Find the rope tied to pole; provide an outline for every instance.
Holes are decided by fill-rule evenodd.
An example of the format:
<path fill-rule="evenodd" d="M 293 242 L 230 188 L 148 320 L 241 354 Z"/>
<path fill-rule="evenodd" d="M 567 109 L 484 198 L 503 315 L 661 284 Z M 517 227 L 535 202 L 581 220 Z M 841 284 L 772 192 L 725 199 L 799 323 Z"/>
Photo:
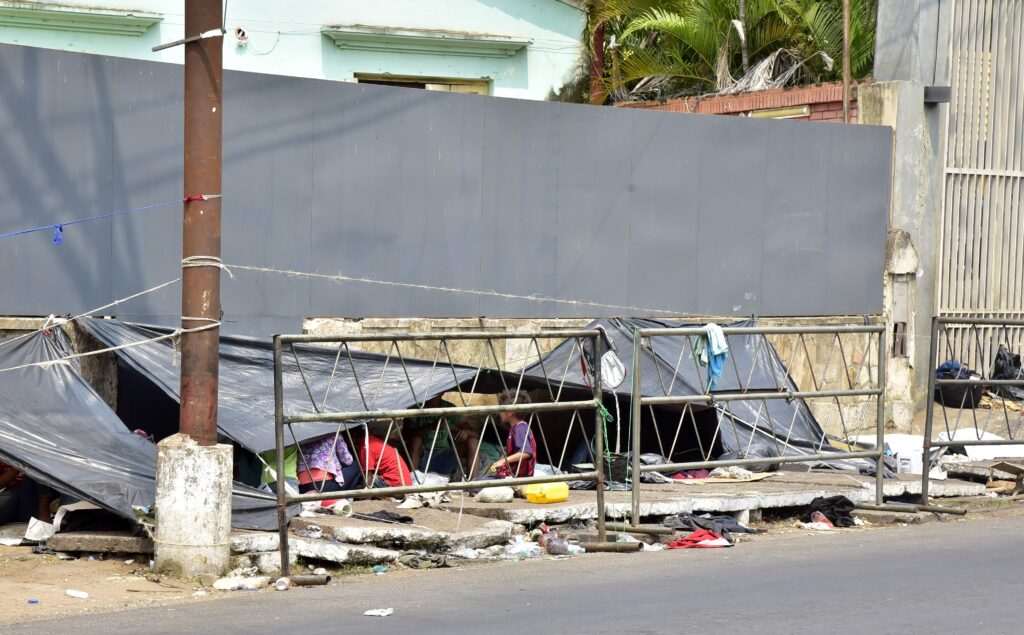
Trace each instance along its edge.
<path fill-rule="evenodd" d="M 214 267 L 225 271 L 231 279 L 236 278 L 231 271 L 223 262 L 220 257 L 198 255 L 196 256 L 189 256 L 182 259 L 181 264 L 182 268 Z"/>

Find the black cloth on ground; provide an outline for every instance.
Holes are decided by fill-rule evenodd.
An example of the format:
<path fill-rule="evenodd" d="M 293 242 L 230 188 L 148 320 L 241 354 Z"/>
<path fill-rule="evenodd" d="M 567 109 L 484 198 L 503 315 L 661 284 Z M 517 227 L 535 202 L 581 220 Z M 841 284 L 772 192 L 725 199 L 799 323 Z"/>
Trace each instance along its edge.
<path fill-rule="evenodd" d="M 855 504 L 845 496 L 838 495 L 825 498 L 818 497 L 812 500 L 807 510 L 799 519 L 803 522 L 812 522 L 811 515 L 817 511 L 822 513 L 837 527 L 851 527 L 856 525 L 850 513 L 855 509 Z"/>
<path fill-rule="evenodd" d="M 361 519 L 388 523 L 411 524 L 413 520 L 412 516 L 402 515 L 386 510 L 379 510 L 379 511 L 367 514 L 359 513 L 353 514 L 354 517 Z"/>

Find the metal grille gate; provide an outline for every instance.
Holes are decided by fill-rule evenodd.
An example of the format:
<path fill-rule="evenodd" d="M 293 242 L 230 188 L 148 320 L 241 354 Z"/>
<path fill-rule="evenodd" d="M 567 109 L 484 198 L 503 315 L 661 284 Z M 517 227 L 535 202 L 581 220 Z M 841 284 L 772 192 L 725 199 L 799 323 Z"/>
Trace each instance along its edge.
<path fill-rule="evenodd" d="M 1024 221 L 1019 210 L 1024 189 L 1024 82 L 1024 4 L 1018 0 L 956 0 L 951 21 L 950 63 L 953 98 L 949 110 L 945 155 L 944 191 L 938 265 L 939 275 L 937 288 L 939 315 L 955 317 L 1009 320 L 1024 320 Z M 951 323 L 946 327 L 954 345 L 971 334 Z M 1015 333 L 1001 334 L 1019 347 L 1024 334 L 1020 328 Z M 980 360 L 969 358 L 961 361 L 978 367 Z"/>

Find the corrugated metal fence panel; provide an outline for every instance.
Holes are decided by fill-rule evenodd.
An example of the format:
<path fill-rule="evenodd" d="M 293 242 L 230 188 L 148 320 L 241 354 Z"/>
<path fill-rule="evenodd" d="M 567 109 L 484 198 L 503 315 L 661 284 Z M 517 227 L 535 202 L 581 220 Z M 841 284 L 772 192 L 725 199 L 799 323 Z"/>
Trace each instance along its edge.
<path fill-rule="evenodd" d="M 420 285 L 507 293 L 512 297 L 325 280 L 239 270 L 222 285 L 227 330 L 257 332 L 313 316 L 473 316 L 544 317 L 652 314 L 648 309 L 723 315 L 859 314 L 880 312 L 892 141 L 888 128 L 770 121 L 497 99 L 390 87 L 229 72 L 225 74 L 224 261 L 295 272 L 338 274 Z M 0 45 L 0 232 L 169 200 L 181 195 L 181 66 Z M 68 228 L 63 247 L 53 246 L 46 231 L 0 243 L 0 315 L 67 313 L 88 309 L 177 277 L 180 258 L 180 208 L 173 207 Z M 135 319 L 172 323 L 179 309 L 179 290 L 171 288 L 108 311 Z M 579 300 L 582 304 L 531 301 L 537 295 Z"/>
<path fill-rule="evenodd" d="M 951 39 L 951 81 L 954 95 L 949 110 L 946 150 L 945 186 L 939 264 L 938 304 L 940 313 L 949 316 L 1024 319 L 1024 223 L 1020 209 L 1024 187 L 1024 4 L 1018 0 L 959 0 L 954 3 Z M 963 361 L 979 366 L 991 359 L 990 352 Z M 966 352 L 972 348 L 967 341 L 954 339 L 954 348 Z M 978 334 L 964 331 L 959 338 L 977 338 Z M 1020 334 L 1010 336 L 1020 345 Z"/>

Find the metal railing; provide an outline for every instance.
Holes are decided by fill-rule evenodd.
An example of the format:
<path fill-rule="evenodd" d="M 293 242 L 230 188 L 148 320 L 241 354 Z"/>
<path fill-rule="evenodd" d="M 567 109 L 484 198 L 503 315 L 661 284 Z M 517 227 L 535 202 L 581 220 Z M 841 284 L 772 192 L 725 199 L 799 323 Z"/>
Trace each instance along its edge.
<path fill-rule="evenodd" d="M 851 326 L 768 327 L 723 327 L 722 332 L 731 345 L 742 338 L 753 338 L 754 360 L 747 368 L 740 369 L 732 355 L 727 356 L 722 368 L 723 387 L 714 390 L 695 352 L 699 340 L 707 337 L 707 331 L 700 327 L 674 328 L 642 328 L 634 332 L 632 369 L 640 368 L 643 351 L 651 352 L 658 338 L 678 338 L 670 350 L 679 351 L 668 383 L 660 381 L 660 395 L 643 395 L 641 373 L 633 371 L 631 395 L 640 395 L 631 401 L 632 485 L 631 515 L 634 526 L 641 521 L 642 475 L 652 472 L 667 473 L 732 466 L 753 466 L 802 462 L 826 462 L 853 459 L 874 459 L 876 504 L 883 503 L 886 344 L 885 329 L 883 325 L 855 325 Z M 875 449 L 859 451 L 824 451 L 828 443 L 824 433 L 812 444 L 797 448 L 789 441 L 798 417 L 807 420 L 800 410 L 803 400 L 827 399 L 833 402 L 845 432 L 847 428 L 840 399 L 875 399 Z M 661 453 L 670 457 L 686 419 L 695 426 L 694 406 L 713 409 L 718 421 L 712 440 L 707 449 L 701 448 L 701 460 L 645 465 L 641 462 L 641 427 L 643 408 L 682 407 L 671 450 Z M 759 403 L 752 422 L 747 421 L 750 446 L 758 433 L 774 439 L 777 456 L 712 460 L 713 441 L 721 437 L 724 419 L 737 422 L 733 404 L 746 404 Z M 799 390 L 792 378 L 794 358 L 783 364 L 766 336 L 796 337 L 793 358 L 802 350 L 813 389 Z M 824 372 L 814 372 L 815 360 L 808 347 L 806 336 L 831 336 L 831 341 Z M 769 403 L 778 400 L 796 404 L 788 428 L 773 420 Z M 860 362 L 851 369 L 842 336 L 851 336 L 866 339 L 864 350 L 859 352 Z M 778 360 L 780 364 L 770 364 L 772 380 L 771 384 L 751 385 L 758 359 Z M 688 394 L 674 394 L 676 380 L 691 369 L 682 368 L 688 361 L 693 367 L 689 377 L 696 378 L 698 385 Z M 835 362 L 834 376 L 843 375 L 838 388 L 830 388 L 828 375 L 837 351 L 840 361 Z M 872 382 L 870 360 L 873 346 L 877 369 Z M 734 438 L 739 439 L 745 434 L 733 428 Z M 663 443 L 655 421 L 659 447 Z M 867 371 L 867 387 L 861 379 Z"/>
<path fill-rule="evenodd" d="M 389 333 L 329 336 L 311 335 L 276 335 L 273 341 L 275 399 L 276 475 L 286 475 L 286 449 L 318 436 L 296 436 L 294 425 L 323 426 L 334 435 L 333 453 L 340 439 L 350 448 L 353 459 L 359 464 L 363 485 L 360 489 L 289 494 L 281 481 L 276 485 L 282 574 L 289 575 L 288 508 L 291 504 L 336 499 L 367 499 L 433 492 L 449 492 L 546 483 L 587 481 L 595 483 L 598 541 L 605 541 L 604 486 L 604 419 L 599 405 L 603 400 L 600 362 L 583 369 L 584 386 L 567 379 L 572 369 L 563 367 L 561 376 L 552 378 L 544 363 L 540 341 L 551 340 L 572 347 L 576 359 L 600 360 L 606 343 L 600 330 L 552 330 L 526 333 L 506 332 Z M 429 449 L 425 448 L 424 472 L 430 471 L 439 435 L 444 435 L 454 450 L 457 444 L 449 422 L 456 417 L 483 416 L 482 440 L 489 430 L 499 432 L 493 417 L 511 409 L 528 418 L 528 435 L 536 431 L 546 456 L 561 472 L 571 437 L 577 426 L 587 444 L 593 470 L 490 480 L 476 477 L 483 444 L 478 442 L 475 455 L 468 459 L 468 475 L 455 451 L 459 479 L 444 483 L 414 483 L 410 485 L 374 487 L 382 462 L 369 466 L 369 448 L 363 456 L 352 436 L 352 428 L 363 425 L 368 439 L 370 421 L 387 423 L 383 443 L 401 446 L 391 448 L 414 469 L 412 457 L 401 430 L 394 436 L 397 421 L 417 417 L 436 418 Z M 470 404 L 482 378 L 490 378 L 490 392 L 495 388 L 519 394 L 530 386 L 541 395 L 537 402 L 512 405 Z M 571 412 L 566 438 L 560 454 L 551 451 L 539 414 Z M 449 346 L 450 342 L 479 340 L 490 358 L 474 367 L 454 363 Z M 495 340 L 526 340 L 533 351 L 511 365 L 523 365 L 519 371 L 505 370 L 494 345 Z M 301 413 L 286 408 L 285 352 L 290 353 L 292 375 L 298 377 L 308 402 Z M 335 410 L 330 407 L 331 393 L 343 385 L 356 388 L 360 407 Z M 387 373 L 392 374 L 391 392 L 402 392 L 405 404 L 414 403 L 420 407 L 376 407 Z M 403 353 L 403 344 L 433 345 L 434 360 L 414 359 Z M 427 401 L 439 391 L 458 394 L 461 406 L 427 407 Z M 312 353 L 320 357 L 320 376 L 330 369 L 329 378 L 316 384 L 302 359 Z M 594 412 L 593 440 L 588 439 L 582 412 Z M 352 346 L 386 346 L 388 352 L 373 354 Z M 375 378 L 357 369 L 370 357 Z M 568 395 L 581 396 L 581 389 L 590 391 L 586 399 L 568 399 Z M 313 394 L 326 385 L 322 399 Z M 293 385 L 291 395 L 304 394 Z M 298 462 L 306 460 L 300 450 Z M 502 445 L 501 456 L 508 456 Z"/>
<path fill-rule="evenodd" d="M 936 448 L 1020 445 L 1024 444 L 1024 413 L 1021 399 L 1007 398 L 1008 389 L 1024 389 L 1024 376 L 1019 370 L 995 379 L 997 360 L 1002 350 L 1012 359 L 1014 351 L 1020 351 L 1024 340 L 1024 320 L 937 316 L 933 317 L 929 359 L 933 365 L 928 384 L 928 405 L 926 413 L 922 461 L 922 501 L 927 505 L 929 498 L 929 477 L 932 450 Z M 963 365 L 948 372 L 954 377 L 938 377 L 937 369 L 948 361 Z M 938 438 L 933 438 L 936 409 L 941 412 L 945 430 Z M 996 439 L 983 437 L 998 432 L 1006 437 Z M 962 430 L 967 431 L 967 437 L 957 434 Z"/>

